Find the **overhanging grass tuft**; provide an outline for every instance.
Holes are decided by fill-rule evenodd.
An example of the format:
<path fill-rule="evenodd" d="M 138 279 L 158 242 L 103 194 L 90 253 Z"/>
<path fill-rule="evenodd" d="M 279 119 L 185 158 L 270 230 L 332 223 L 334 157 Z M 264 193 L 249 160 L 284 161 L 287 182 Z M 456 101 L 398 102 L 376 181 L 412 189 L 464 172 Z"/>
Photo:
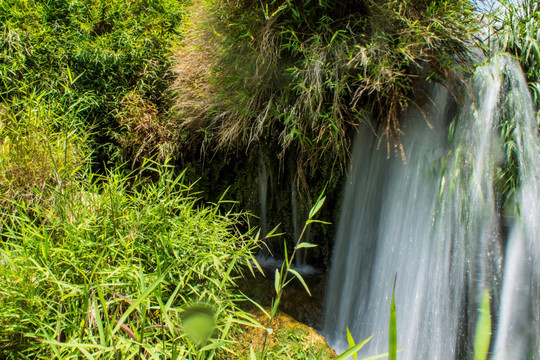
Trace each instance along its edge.
<path fill-rule="evenodd" d="M 404 131 L 398 115 L 417 100 L 415 93 L 419 79 L 424 78 L 440 81 L 456 78 L 455 67 L 467 65 L 473 33 L 479 28 L 469 1 L 436 2 L 428 1 L 365 0 L 331 1 L 246 1 L 202 1 L 215 17 L 206 21 L 206 36 L 213 43 L 200 51 L 210 53 L 206 57 L 210 73 L 203 82 L 209 86 L 199 88 L 204 106 L 196 109 L 183 108 L 176 114 L 182 125 L 190 126 L 199 137 L 192 137 L 206 148 L 213 146 L 219 149 L 244 148 L 257 141 L 279 142 L 282 152 L 293 148 L 299 155 L 298 164 L 316 167 L 322 158 L 333 157 L 336 164 L 343 164 L 350 147 L 350 138 L 355 127 L 366 119 L 366 113 L 371 112 L 386 135 L 389 153 L 393 144 L 398 153 L 405 156 L 398 137 Z M 172 86 L 180 104 L 185 94 L 186 84 L 181 79 Z M 188 91 L 190 100 L 195 93 Z M 308 171 L 299 168 L 298 174 Z"/>

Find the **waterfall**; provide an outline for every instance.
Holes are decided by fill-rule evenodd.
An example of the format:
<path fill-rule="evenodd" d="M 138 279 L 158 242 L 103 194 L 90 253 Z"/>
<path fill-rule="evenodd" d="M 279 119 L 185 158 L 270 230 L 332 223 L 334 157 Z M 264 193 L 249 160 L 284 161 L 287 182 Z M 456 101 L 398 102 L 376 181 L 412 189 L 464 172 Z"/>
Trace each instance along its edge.
<path fill-rule="evenodd" d="M 505 110 L 511 118 L 515 118 L 515 134 L 521 185 L 517 195 L 520 213 L 520 217 L 514 221 L 512 232 L 508 245 L 505 267 L 500 312 L 500 321 L 497 331 L 494 353 L 495 359 L 540 359 L 540 144 L 538 140 L 536 118 L 521 70 L 515 62 L 508 61 L 504 64 L 508 75 L 508 94 L 504 101 Z"/>
<path fill-rule="evenodd" d="M 273 189 L 273 175 L 272 168 L 268 163 L 261 145 L 258 150 L 258 173 L 259 221 L 260 234 L 261 238 L 265 238 L 274 226 L 272 220 L 275 215 L 276 207 L 275 203 L 279 204 L 280 200 L 275 198 L 284 188 Z M 299 195 L 294 180 L 294 168 L 291 167 L 289 178 L 283 178 L 283 182 L 290 185 L 290 197 L 285 197 L 290 203 L 290 209 L 284 209 L 285 213 L 290 214 L 291 222 L 290 226 L 291 230 L 290 242 L 296 243 L 302 231 L 304 224 L 307 219 L 307 214 L 303 204 L 299 199 Z M 276 247 L 283 247 L 281 243 L 273 243 L 270 241 L 265 241 L 265 245 L 261 246 L 256 258 L 257 261 L 262 268 L 268 269 L 272 269 L 271 274 L 275 268 L 280 269 L 284 259 L 275 257 Z M 321 269 L 315 267 L 307 264 L 307 252 L 303 249 L 297 252 L 293 268 L 300 273 L 306 275 L 313 275 L 321 273 Z M 310 235 L 310 228 L 308 228 L 304 234 L 303 241 L 309 241 Z"/>
<path fill-rule="evenodd" d="M 482 295 L 486 288 L 490 292 L 495 331 L 492 352 L 501 359 L 538 359 L 539 308 L 540 194 L 540 154 L 532 103 L 518 64 L 504 56 L 498 56 L 476 71 L 458 107 L 443 86 L 434 86 L 428 103 L 420 110 L 410 109 L 403 117 L 406 134 L 402 139 L 407 155 L 408 165 L 395 156 L 387 160 L 385 151 L 376 150 L 377 140 L 367 129 L 356 136 L 336 237 L 332 266 L 329 277 L 323 331 L 332 345 L 340 351 L 347 347 L 346 328 L 350 329 L 356 341 L 375 335 L 359 355 L 373 355 L 386 352 L 388 319 L 393 280 L 397 273 L 396 297 L 398 337 L 399 359 L 454 359 L 470 357 L 475 324 Z M 519 158 L 521 184 L 517 201 L 521 214 L 513 217 L 501 213 L 501 196 L 496 188 L 497 178 L 505 159 L 499 128 L 502 122 L 513 123 Z M 506 240 L 508 227 L 512 228 L 510 239 Z M 503 248 L 508 241 L 507 256 Z M 521 311 L 520 316 L 515 316 L 514 311 Z"/>
<path fill-rule="evenodd" d="M 291 193 L 291 209 L 292 215 L 293 239 L 293 244 L 297 243 L 304 227 L 305 222 L 308 220 L 308 215 L 301 201 L 299 201 L 299 194 L 294 179 L 293 171 L 291 171 L 291 179 L 290 183 Z M 299 249 L 296 253 L 294 264 L 296 268 L 310 272 L 313 268 L 307 264 L 307 249 Z M 304 242 L 310 242 L 311 227 L 307 227 L 302 240 Z"/>
<path fill-rule="evenodd" d="M 268 189 L 269 177 L 263 152 L 259 146 L 258 153 L 258 158 L 259 162 L 258 171 L 259 201 L 260 213 L 260 224 L 261 238 L 265 238 L 268 233 L 268 222 L 267 209 Z"/>

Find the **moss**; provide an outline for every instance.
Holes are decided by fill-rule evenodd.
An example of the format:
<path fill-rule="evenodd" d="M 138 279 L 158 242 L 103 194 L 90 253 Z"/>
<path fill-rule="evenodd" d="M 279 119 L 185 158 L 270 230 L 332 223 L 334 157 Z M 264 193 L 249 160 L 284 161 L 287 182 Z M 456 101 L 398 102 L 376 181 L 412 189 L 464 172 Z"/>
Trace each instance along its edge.
<path fill-rule="evenodd" d="M 308 358 L 324 360 L 336 358 L 336 354 L 334 350 L 327 345 L 325 338 L 311 328 L 295 320 L 284 313 L 279 312 L 274 319 L 269 331 L 265 328 L 246 327 L 239 337 L 237 347 L 238 347 L 239 359 L 249 359 L 250 353 L 250 348 L 257 352 L 261 350 L 265 342 L 265 336 L 268 334 L 266 341 L 267 347 L 267 359 L 297 359 L 299 360 Z M 259 310 L 253 312 L 255 319 L 267 328 L 268 322 L 266 316 Z"/>

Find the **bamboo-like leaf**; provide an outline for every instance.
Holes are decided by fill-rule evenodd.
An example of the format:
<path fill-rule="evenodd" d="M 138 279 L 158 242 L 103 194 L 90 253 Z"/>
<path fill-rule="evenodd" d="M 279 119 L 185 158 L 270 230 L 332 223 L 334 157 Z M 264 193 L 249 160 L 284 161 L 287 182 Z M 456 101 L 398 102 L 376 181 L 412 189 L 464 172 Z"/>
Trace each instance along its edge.
<path fill-rule="evenodd" d="M 351 333 L 350 332 L 349 328 L 347 326 L 346 330 L 347 334 L 347 339 L 349 347 L 350 348 L 354 347 L 355 345 L 355 341 Z M 357 353 L 352 354 L 353 360 L 356 360 L 357 358 Z"/>
<path fill-rule="evenodd" d="M 310 210 L 308 218 L 310 219 L 314 217 L 316 215 L 323 205 L 325 201 L 325 197 L 321 195 L 323 197 L 319 197 L 319 198 L 315 204 Z"/>
<path fill-rule="evenodd" d="M 280 303 L 281 297 L 279 296 L 274 300 L 271 311 L 270 318 L 273 318 L 277 312 L 278 307 Z"/>
<path fill-rule="evenodd" d="M 371 340 L 372 336 L 370 336 L 347 350 L 334 359 L 337 360 L 344 360 L 361 350 L 365 344 Z"/>
<path fill-rule="evenodd" d="M 296 249 L 309 248 L 317 247 L 317 245 L 315 244 L 305 242 L 301 242 L 303 243 L 300 243 L 295 247 Z"/>
<path fill-rule="evenodd" d="M 311 296 L 311 293 L 309 289 L 302 276 L 295 270 L 291 268 L 290 267 L 288 271 L 292 273 L 302 284 L 310 296 Z"/>
<path fill-rule="evenodd" d="M 491 320 L 489 298 L 489 293 L 486 288 L 484 294 L 477 325 L 474 343 L 474 360 L 483 360 L 487 359 L 491 337 Z"/>
<path fill-rule="evenodd" d="M 275 278 L 274 283 L 276 294 L 279 294 L 280 290 L 281 282 L 281 273 L 277 270 L 279 269 L 275 269 Z"/>
<path fill-rule="evenodd" d="M 111 347 L 107 347 L 100 344 L 87 344 L 72 342 L 61 342 L 54 340 L 50 340 L 46 339 L 48 340 L 41 340 L 42 343 L 63 347 L 76 348 L 80 349 L 83 348 L 90 349 L 95 348 L 105 350 L 109 350 L 113 349 Z"/>
<path fill-rule="evenodd" d="M 397 273 L 394 280 L 392 295 L 392 298 L 390 308 L 390 315 L 389 322 L 388 339 L 389 351 L 388 360 L 396 360 L 397 356 L 397 321 L 395 301 L 395 289 L 397 278 Z"/>
<path fill-rule="evenodd" d="M 260 310 L 269 318 L 270 318 L 270 314 L 258 303 L 250 298 L 244 294 L 242 293 L 243 296 L 253 304 Z"/>
<path fill-rule="evenodd" d="M 318 223 L 326 225 L 330 225 L 331 223 L 326 221 L 318 220 L 312 220 L 314 219 L 306 221 L 306 224 Z"/>
<path fill-rule="evenodd" d="M 87 359 L 92 360 L 96 359 L 91 355 L 87 350 L 83 348 L 79 348 L 79 351 L 81 351 Z"/>
<path fill-rule="evenodd" d="M 212 350 L 222 347 L 224 345 L 226 345 L 226 342 L 217 342 L 206 345 L 199 350 L 201 352 L 205 351 Z"/>
<path fill-rule="evenodd" d="M 116 333 L 124 323 L 128 316 L 145 300 L 162 281 L 166 275 L 168 271 L 167 270 L 159 276 L 146 290 L 141 296 L 136 299 L 133 303 L 126 311 L 119 320 L 112 332 L 112 335 Z"/>
<path fill-rule="evenodd" d="M 94 296 L 93 294 L 90 300 L 91 304 L 91 307 L 93 307 L 95 320 L 97 325 L 101 344 L 105 344 L 107 343 L 107 339 L 106 339 L 100 311 L 99 312 L 99 307 L 95 298 L 95 294 Z"/>
<path fill-rule="evenodd" d="M 292 263 L 292 258 L 290 262 L 289 263 L 289 258 L 288 254 L 287 247 L 286 243 L 284 241 L 284 260 L 282 266 L 282 270 L 285 266 L 288 269 L 290 267 L 290 263 Z M 294 252 L 293 255 L 294 257 Z"/>
<path fill-rule="evenodd" d="M 254 276 L 255 276 L 254 272 L 251 268 L 250 260 L 254 262 L 253 263 L 256 267 L 259 272 L 265 277 L 267 277 L 262 269 L 262 268 L 258 262 L 255 258 L 256 257 L 251 257 L 251 259 L 247 261 L 248 265 L 250 268 L 253 275 Z"/>

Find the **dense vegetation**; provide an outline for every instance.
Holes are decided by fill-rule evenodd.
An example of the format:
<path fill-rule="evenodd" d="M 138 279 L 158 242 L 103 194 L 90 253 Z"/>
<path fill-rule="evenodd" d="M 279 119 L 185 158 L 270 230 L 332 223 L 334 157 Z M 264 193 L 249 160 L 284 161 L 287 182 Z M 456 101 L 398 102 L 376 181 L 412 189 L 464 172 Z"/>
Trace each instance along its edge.
<path fill-rule="evenodd" d="M 102 177 L 84 173 L 85 181 L 66 181 L 66 186 L 54 189 L 50 204 L 42 205 L 19 203 L 15 213 L 6 220 L 2 235 L 0 275 L 0 356 L 17 358 L 66 358 L 81 354 L 89 358 L 184 358 L 191 354 L 209 355 L 218 349 L 225 359 L 232 350 L 229 340 L 236 324 L 246 322 L 246 314 L 237 308 L 238 293 L 233 292 L 238 273 L 252 255 L 256 241 L 253 234 L 242 234 L 235 226 L 244 221 L 241 216 L 230 212 L 222 214 L 220 205 L 199 207 L 195 194 L 183 182 L 183 174 L 174 177 L 170 168 L 149 164 L 144 168 L 155 176 L 154 181 L 136 174 L 127 176 L 114 170 Z M 207 343 L 205 338 L 198 342 L 186 335 L 185 315 L 190 305 L 197 302 L 209 303 L 217 321 L 213 340 Z"/>
<path fill-rule="evenodd" d="M 263 141 L 283 160 L 287 150 L 302 172 L 321 165 L 326 182 L 334 165 L 344 165 L 354 128 L 372 114 L 388 145 L 403 153 L 399 140 L 403 128 L 398 113 L 425 100 L 415 92 L 423 79 L 441 81 L 459 77 L 454 70 L 470 65 L 467 50 L 478 27 L 469 1 L 387 0 L 230 1 L 130 0 L 1 0 L 0 9 L 0 357 L 5 358 L 180 358 L 195 359 L 249 357 L 249 349 L 236 348 L 242 325 L 257 323 L 238 305 L 245 300 L 236 287 L 238 278 L 248 273 L 258 241 L 248 215 L 234 212 L 232 204 L 222 200 L 206 204 L 188 183 L 184 170 L 165 160 L 193 149 L 213 154 L 214 149 L 237 151 Z M 518 56 L 524 68 L 536 101 L 540 105 L 540 53 L 538 45 L 538 4 L 532 1 L 522 11 L 516 7 L 492 25 L 502 36 L 501 48 Z M 191 305 L 210 316 L 215 332 L 194 337 L 184 332 Z M 294 357 L 299 359 L 317 357 L 315 348 L 282 346 L 277 350 L 259 349 L 269 358 Z M 281 294 L 289 279 L 292 256 L 276 282 L 277 300 L 268 317 L 275 317 Z M 305 340 L 296 334 L 296 344 Z M 185 22 L 188 9 L 192 18 Z"/>
<path fill-rule="evenodd" d="M 246 229 L 246 219 L 217 204 L 202 206 L 175 168 L 147 162 L 137 173 L 128 173 L 121 167 L 107 165 L 124 160 L 134 161 L 150 139 L 137 135 L 145 131 L 155 137 L 158 115 L 164 109 L 162 96 L 167 84 L 166 71 L 170 65 L 170 48 L 176 40 L 185 5 L 177 1 L 70 1 L 9 0 L 0 2 L 0 174 L 0 358 L 68 358 L 81 355 L 87 358 L 138 358 L 142 357 L 181 358 L 231 352 L 230 340 L 247 314 L 238 310 L 235 282 L 241 268 L 252 256 L 257 237 L 237 229 L 239 222 Z M 209 303 L 217 321 L 211 342 L 193 339 L 185 334 L 187 305 L 201 301 Z M 101 168 L 101 176 L 92 171 Z"/>
<path fill-rule="evenodd" d="M 155 113 L 163 110 L 162 93 L 167 86 L 166 71 L 170 65 L 170 49 L 178 35 L 184 7 L 182 1 L 173 0 L 145 1 L 85 1 L 5 0 L 0 3 L 0 101 L 3 105 L 3 116 L 14 117 L 5 127 L 19 121 L 17 114 L 27 108 L 26 103 L 38 98 L 39 106 L 48 108 L 46 117 L 39 120 L 55 129 L 67 129 L 70 125 L 81 133 L 91 131 L 92 144 L 95 150 L 93 155 L 100 162 L 109 162 L 120 157 L 124 150 L 129 151 L 132 145 L 130 141 L 140 129 L 155 125 L 147 123 Z"/>
<path fill-rule="evenodd" d="M 299 157 L 300 171 L 308 165 L 316 168 L 322 159 L 342 165 L 348 151 L 354 127 L 368 118 L 368 113 L 373 114 L 387 139 L 389 154 L 391 143 L 404 156 L 399 137 L 402 131 L 399 114 L 411 104 L 421 101 L 422 96 L 416 96 L 415 91 L 422 79 L 446 81 L 456 76 L 453 70 L 468 63 L 468 50 L 472 44 L 472 35 L 477 29 L 470 1 L 382 1 L 360 0 L 336 1 L 256 1 L 204 2 L 217 16 L 206 20 L 205 26 L 209 28 L 207 38 L 214 45 L 205 50 L 210 53 L 206 58 L 214 75 L 207 78 L 208 87 L 191 87 L 181 81 L 173 86 L 179 100 L 177 115 L 181 122 L 205 134 L 195 140 L 218 148 L 245 147 L 256 141 L 279 142 L 281 155 L 290 147 Z M 197 94 L 201 100 L 198 106 L 186 106 L 181 98 L 194 98 Z"/>
<path fill-rule="evenodd" d="M 499 51 L 507 52 L 515 56 L 521 64 L 530 87 L 534 102 L 537 104 L 537 108 L 540 112 L 540 3 L 532 0 L 525 0 L 517 4 L 504 2 L 501 9 L 491 14 L 490 18 L 491 22 L 490 25 L 493 32 L 492 41 L 497 42 L 496 46 Z"/>

